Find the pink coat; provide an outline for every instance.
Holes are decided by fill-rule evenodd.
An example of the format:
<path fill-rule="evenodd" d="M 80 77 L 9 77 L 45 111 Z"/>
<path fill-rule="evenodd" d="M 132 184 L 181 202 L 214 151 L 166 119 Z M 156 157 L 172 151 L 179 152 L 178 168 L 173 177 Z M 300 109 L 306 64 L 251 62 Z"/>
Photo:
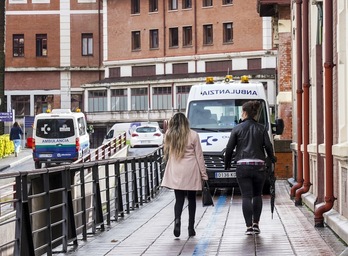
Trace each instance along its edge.
<path fill-rule="evenodd" d="M 176 159 L 173 157 L 169 156 L 165 170 L 163 180 L 161 185 L 170 189 L 198 191 L 202 190 L 202 180 L 208 180 L 208 178 L 204 161 L 203 154 L 198 134 L 195 131 L 191 130 L 190 134 L 189 134 L 185 153 L 183 159 Z"/>

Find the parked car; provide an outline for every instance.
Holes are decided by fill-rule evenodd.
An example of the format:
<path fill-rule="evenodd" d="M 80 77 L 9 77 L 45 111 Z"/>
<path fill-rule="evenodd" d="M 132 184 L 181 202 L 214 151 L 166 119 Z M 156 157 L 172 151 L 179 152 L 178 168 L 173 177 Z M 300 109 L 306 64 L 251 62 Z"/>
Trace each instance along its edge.
<path fill-rule="evenodd" d="M 155 146 L 161 146 L 163 143 L 163 139 L 164 135 L 159 126 L 151 125 L 142 125 L 144 126 L 139 126 L 132 132 L 130 142 L 131 147 L 136 147 Z"/>

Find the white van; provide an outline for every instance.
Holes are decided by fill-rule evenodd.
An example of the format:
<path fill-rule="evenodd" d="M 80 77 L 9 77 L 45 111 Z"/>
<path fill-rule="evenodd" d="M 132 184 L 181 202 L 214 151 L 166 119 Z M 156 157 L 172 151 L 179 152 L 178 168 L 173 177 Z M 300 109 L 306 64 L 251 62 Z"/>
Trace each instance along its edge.
<path fill-rule="evenodd" d="M 267 128 L 270 138 L 273 144 L 273 134 L 282 134 L 284 125 L 281 119 L 276 120 L 276 124 L 271 124 L 271 120 L 268 103 L 263 84 L 256 82 L 249 82 L 247 78 L 243 76 L 244 81 L 233 81 L 231 76 L 227 76 L 224 81 L 214 82 L 212 78 L 207 78 L 206 83 L 195 85 L 192 86 L 189 93 L 186 114 L 189 120 L 191 129 L 195 130 L 199 134 L 210 184 L 211 187 L 230 187 L 237 186 L 236 175 L 235 169 L 236 165 L 232 158 L 232 167 L 230 171 L 224 170 L 224 155 L 226 146 L 230 136 L 231 130 L 241 121 L 242 105 L 246 102 L 252 100 L 258 100 L 261 104 L 260 110 L 256 117 L 257 121 L 262 124 Z"/>
<path fill-rule="evenodd" d="M 129 143 L 131 136 L 132 132 L 139 126 L 148 125 L 160 126 L 158 122 L 152 122 L 148 121 L 150 122 L 134 122 L 128 123 L 130 122 L 124 123 L 117 123 L 112 126 L 109 130 L 104 138 L 103 143 L 104 144 L 105 144 L 109 141 L 115 138 L 119 135 L 125 132 L 126 132 L 126 139 Z"/>
<path fill-rule="evenodd" d="M 53 163 L 58 163 L 73 162 L 90 153 L 90 142 L 85 115 L 80 112 L 72 112 L 68 109 L 53 109 L 51 113 L 43 113 L 35 116 L 33 127 L 33 159 L 35 163 L 35 168 L 41 168 L 44 162 L 46 166 L 50 166 Z"/>

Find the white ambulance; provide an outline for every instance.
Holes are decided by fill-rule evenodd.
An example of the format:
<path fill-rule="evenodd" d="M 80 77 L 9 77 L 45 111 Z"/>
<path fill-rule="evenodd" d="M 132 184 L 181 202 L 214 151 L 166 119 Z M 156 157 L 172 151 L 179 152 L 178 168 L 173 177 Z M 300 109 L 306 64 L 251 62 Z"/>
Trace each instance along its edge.
<path fill-rule="evenodd" d="M 35 163 L 35 168 L 41 168 L 44 162 L 47 167 L 54 163 L 56 164 L 63 163 L 71 163 L 90 153 L 90 142 L 85 115 L 81 112 L 72 112 L 68 109 L 54 109 L 49 113 L 42 113 L 35 116 L 33 128 L 33 159 Z"/>
<path fill-rule="evenodd" d="M 198 132 L 200 139 L 209 178 L 209 183 L 210 187 L 237 187 L 236 174 L 235 169 L 236 165 L 232 158 L 232 168 L 228 172 L 224 168 L 224 155 L 226 146 L 230 136 L 231 130 L 241 121 L 242 105 L 246 102 L 252 100 L 256 100 L 260 101 L 261 105 L 259 112 L 256 117 L 257 121 L 262 124 L 267 128 L 270 138 L 273 144 L 273 134 L 282 134 L 284 125 L 281 119 L 276 120 L 276 124 L 271 124 L 271 119 L 266 95 L 263 84 L 258 82 L 249 82 L 248 77 L 242 76 L 241 81 L 233 81 L 231 76 L 226 76 L 225 81 L 214 82 L 212 77 L 207 78 L 205 83 L 192 86 L 189 93 L 186 114 L 190 123 L 190 128 Z M 271 166 L 270 161 L 267 162 Z"/>

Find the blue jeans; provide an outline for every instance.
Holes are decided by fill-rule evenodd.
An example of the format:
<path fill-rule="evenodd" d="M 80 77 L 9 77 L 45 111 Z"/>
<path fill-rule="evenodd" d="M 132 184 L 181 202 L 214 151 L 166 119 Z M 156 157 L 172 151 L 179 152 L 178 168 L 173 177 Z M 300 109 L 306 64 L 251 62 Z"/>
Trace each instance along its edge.
<path fill-rule="evenodd" d="M 14 142 L 15 153 L 19 153 L 19 151 L 21 144 L 21 140 L 20 139 L 16 139 L 12 141 Z"/>
<path fill-rule="evenodd" d="M 242 210 L 246 225 L 248 227 L 252 226 L 253 223 L 257 223 L 259 222 L 262 210 L 262 192 L 264 184 L 266 177 L 266 173 L 263 166 L 242 165 L 244 166 L 237 166 L 236 172 L 238 184 L 241 191 L 242 197 Z"/>

